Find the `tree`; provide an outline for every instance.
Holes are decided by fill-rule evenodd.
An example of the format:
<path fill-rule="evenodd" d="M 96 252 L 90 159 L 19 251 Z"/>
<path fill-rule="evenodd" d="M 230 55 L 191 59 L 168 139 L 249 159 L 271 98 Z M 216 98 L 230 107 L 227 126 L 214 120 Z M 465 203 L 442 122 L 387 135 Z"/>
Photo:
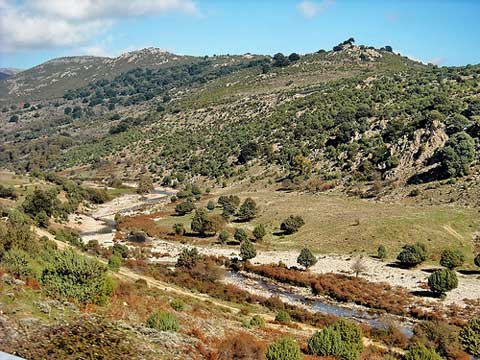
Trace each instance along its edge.
<path fill-rule="evenodd" d="M 35 217 L 39 213 L 43 211 L 50 218 L 59 207 L 61 202 L 57 199 L 57 193 L 54 189 L 45 191 L 39 189 L 35 189 L 33 193 L 27 195 L 22 205 L 23 211 L 30 216 Z"/>
<path fill-rule="evenodd" d="M 284 310 L 281 310 L 276 314 L 275 321 L 282 324 L 286 324 L 291 322 L 291 318 L 288 312 Z"/>
<path fill-rule="evenodd" d="M 256 252 L 255 248 L 253 244 L 249 239 L 243 241 L 240 245 L 240 255 L 243 261 L 249 260 L 255 257 L 256 256 Z"/>
<path fill-rule="evenodd" d="M 184 248 L 180 254 L 178 258 L 175 267 L 190 270 L 194 268 L 197 264 L 200 258 L 200 256 L 197 249 L 195 248 Z"/>
<path fill-rule="evenodd" d="M 359 275 L 367 270 L 367 267 L 364 260 L 363 256 L 358 256 L 354 261 L 351 266 L 351 269 L 354 273 L 357 278 Z"/>
<path fill-rule="evenodd" d="M 442 296 L 447 292 L 458 287 L 458 280 L 455 272 L 449 269 L 441 269 L 437 270 L 430 275 L 428 279 L 428 285 L 431 290 L 432 291 Z"/>
<path fill-rule="evenodd" d="M 386 249 L 384 245 L 379 245 L 378 249 L 377 250 L 377 257 L 382 261 L 386 259 L 387 255 Z"/>
<path fill-rule="evenodd" d="M 303 226 L 305 223 L 302 217 L 298 216 L 291 215 L 281 223 L 281 225 L 280 229 L 286 233 L 284 234 L 291 234 L 297 232 L 301 226 Z"/>
<path fill-rule="evenodd" d="M 460 332 L 459 337 L 462 344 L 467 352 L 478 357 L 480 354 L 480 317 L 476 317 L 468 321 L 468 323 L 464 326 Z"/>
<path fill-rule="evenodd" d="M 219 241 L 223 244 L 227 242 L 229 238 L 230 235 L 228 231 L 224 230 L 219 233 Z"/>
<path fill-rule="evenodd" d="M 210 220 L 207 212 L 205 209 L 201 208 L 196 210 L 194 215 L 192 219 L 191 226 L 192 231 L 196 232 L 203 236 L 208 232 L 212 231 L 212 224 Z"/>
<path fill-rule="evenodd" d="M 243 241 L 248 239 L 248 236 L 245 230 L 241 228 L 237 228 L 235 231 L 234 235 L 234 239 L 240 242 L 244 242 Z"/>
<path fill-rule="evenodd" d="M 182 216 L 193 211 L 195 207 L 194 203 L 190 200 L 187 200 L 183 202 L 176 205 L 175 210 L 175 211 L 178 215 L 182 215 Z"/>
<path fill-rule="evenodd" d="M 293 339 L 286 337 L 281 339 L 274 342 L 269 345 L 267 349 L 266 356 L 267 360 L 300 360 L 304 359 L 299 346 Z"/>
<path fill-rule="evenodd" d="M 401 265 L 410 268 L 415 266 L 421 263 L 426 260 L 426 256 L 427 254 L 425 245 L 417 242 L 416 244 L 412 245 L 404 245 L 400 253 L 398 254 L 397 259 Z"/>
<path fill-rule="evenodd" d="M 173 230 L 175 234 L 176 235 L 183 236 L 185 233 L 185 229 L 183 224 L 181 223 L 175 223 L 173 226 Z"/>
<path fill-rule="evenodd" d="M 295 62 L 299 60 L 300 60 L 300 55 L 299 55 L 296 53 L 291 53 L 288 58 L 290 62 Z"/>
<path fill-rule="evenodd" d="M 209 211 L 213 211 L 215 208 L 215 204 L 211 199 L 207 204 L 207 206 L 206 206 Z"/>
<path fill-rule="evenodd" d="M 117 272 L 119 270 L 122 263 L 122 259 L 120 256 L 116 255 L 113 255 L 109 258 L 108 263 L 108 268 L 113 271 Z"/>
<path fill-rule="evenodd" d="M 308 248 L 303 248 L 300 253 L 297 259 L 297 263 L 303 266 L 307 269 L 316 264 L 317 263 L 317 259 L 316 258 Z"/>
<path fill-rule="evenodd" d="M 242 147 L 239 155 L 238 160 L 241 164 L 245 164 L 249 161 L 254 159 L 257 156 L 258 152 L 258 145 L 254 142 L 249 142 Z"/>
<path fill-rule="evenodd" d="M 140 194 L 145 194 L 149 193 L 154 189 L 152 179 L 149 175 L 143 175 L 139 180 L 137 188 L 137 193 Z"/>
<path fill-rule="evenodd" d="M 256 217 L 258 209 L 256 204 L 254 200 L 250 198 L 246 198 L 248 199 L 245 199 L 239 210 L 238 215 L 239 220 L 244 221 L 249 221 Z"/>
<path fill-rule="evenodd" d="M 446 141 L 444 148 L 440 151 L 441 165 L 444 176 L 448 178 L 453 177 L 457 177 L 467 175 L 469 172 L 469 168 L 475 157 L 475 143 L 471 136 L 462 131 L 454 134 Z"/>
<path fill-rule="evenodd" d="M 289 65 L 290 63 L 289 59 L 286 57 L 281 53 L 278 53 L 273 56 L 273 66 L 276 67 L 284 67 Z"/>
<path fill-rule="evenodd" d="M 254 228 L 253 233 L 254 236 L 257 241 L 261 241 L 264 237 L 266 234 L 266 232 L 265 228 L 263 224 L 259 224 Z"/>
<path fill-rule="evenodd" d="M 385 51 L 389 52 L 393 52 L 393 48 L 391 46 L 387 45 L 386 47 L 385 45 Z"/>
<path fill-rule="evenodd" d="M 407 360 L 442 360 L 442 357 L 439 355 L 433 350 L 427 349 L 424 345 L 420 344 L 415 344 L 411 346 L 410 346 L 405 354 L 404 359 Z"/>
<path fill-rule="evenodd" d="M 461 251 L 457 249 L 454 250 L 446 249 L 441 253 L 440 265 L 441 265 L 451 270 L 452 270 L 458 267 L 462 266 L 465 261 L 465 257 Z"/>

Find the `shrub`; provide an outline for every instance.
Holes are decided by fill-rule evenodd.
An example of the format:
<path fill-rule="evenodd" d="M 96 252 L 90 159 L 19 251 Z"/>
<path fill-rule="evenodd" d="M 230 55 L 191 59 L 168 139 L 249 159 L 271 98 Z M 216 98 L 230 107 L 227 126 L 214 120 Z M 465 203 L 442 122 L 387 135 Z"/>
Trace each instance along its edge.
<path fill-rule="evenodd" d="M 215 208 L 216 207 L 214 201 L 210 200 L 207 204 L 207 206 L 206 206 L 208 210 L 213 211 Z"/>
<path fill-rule="evenodd" d="M 249 323 L 251 327 L 257 327 L 261 328 L 265 327 L 265 322 L 263 318 L 259 315 L 254 315 L 251 319 Z"/>
<path fill-rule="evenodd" d="M 240 242 L 242 242 L 248 239 L 248 236 L 245 230 L 240 228 L 237 228 L 235 231 L 234 235 L 234 239 Z"/>
<path fill-rule="evenodd" d="M 249 221 L 254 218 L 256 217 L 258 209 L 256 204 L 254 200 L 250 198 L 247 198 L 243 203 L 240 208 L 238 212 L 238 216 L 239 220 L 244 221 Z"/>
<path fill-rule="evenodd" d="M 144 175 L 139 179 L 137 187 L 137 190 L 136 190 L 138 194 L 146 194 L 151 192 L 154 188 L 153 184 L 152 179 L 149 175 Z"/>
<path fill-rule="evenodd" d="M 120 268 L 122 263 L 122 258 L 119 256 L 117 255 L 113 255 L 109 258 L 108 263 L 108 268 L 113 271 L 117 272 Z"/>
<path fill-rule="evenodd" d="M 289 313 L 284 310 L 280 310 L 276 315 L 275 320 L 276 321 L 280 323 L 285 324 L 290 323 L 291 319 Z"/>
<path fill-rule="evenodd" d="M 404 357 L 405 360 L 442 360 L 442 358 L 433 350 L 428 349 L 423 345 L 419 344 L 415 344 L 415 345 L 410 346 Z"/>
<path fill-rule="evenodd" d="M 300 348 L 296 342 L 292 338 L 285 337 L 270 344 L 267 349 L 266 356 L 267 360 L 300 360 L 304 358 L 301 352 Z"/>
<path fill-rule="evenodd" d="M 459 337 L 462 344 L 467 352 L 478 357 L 480 354 L 480 317 L 477 317 L 470 320 L 463 328 L 460 332 Z"/>
<path fill-rule="evenodd" d="M 129 248 L 125 245 L 117 243 L 115 243 L 112 248 L 112 252 L 114 255 L 118 255 L 125 259 L 126 258 L 129 256 Z"/>
<path fill-rule="evenodd" d="M 358 325 L 346 320 L 341 319 L 331 326 L 327 327 L 313 335 L 308 342 L 308 349 L 311 354 L 323 356 L 334 356 L 343 360 L 357 360 L 360 354 L 363 350 L 363 345 L 362 332 Z"/>
<path fill-rule="evenodd" d="M 81 303 L 93 303 L 104 304 L 113 291 L 113 285 L 111 281 L 107 276 L 107 268 L 96 260 L 79 255 L 72 250 L 70 249 L 63 252 L 55 252 L 49 260 L 47 267 L 43 271 L 41 277 L 41 281 L 46 291 L 52 295 L 68 299 L 74 299 Z"/>
<path fill-rule="evenodd" d="M 465 260 L 465 257 L 461 251 L 457 250 L 455 250 L 445 249 L 442 253 L 441 255 L 440 264 L 441 265 L 451 270 L 452 270 L 458 267 L 462 266 Z"/>
<path fill-rule="evenodd" d="M 200 258 L 200 256 L 197 249 L 195 248 L 187 248 L 183 249 L 178 258 L 176 263 L 176 267 L 178 268 L 189 269 L 193 269 L 196 265 L 198 262 Z"/>
<path fill-rule="evenodd" d="M 179 323 L 175 315 L 171 313 L 162 311 L 157 311 L 150 315 L 147 321 L 147 326 L 155 329 L 159 331 L 177 331 L 179 328 Z"/>
<path fill-rule="evenodd" d="M 180 299 L 173 299 L 170 303 L 170 305 L 174 310 L 179 311 L 183 310 L 185 306 L 184 302 Z"/>
<path fill-rule="evenodd" d="M 49 218 L 44 210 L 41 211 L 35 215 L 34 220 L 38 227 L 47 228 L 49 224 Z"/>
<path fill-rule="evenodd" d="M 440 152 L 441 164 L 445 177 L 457 177 L 467 175 L 469 171 L 469 167 L 475 158 L 475 143 L 471 136 L 462 131 L 454 134 L 447 140 L 444 147 Z"/>
<path fill-rule="evenodd" d="M 0 185 L 0 198 L 9 198 L 13 200 L 17 199 L 18 196 L 14 187 L 8 187 L 1 184 Z"/>
<path fill-rule="evenodd" d="M 258 360 L 264 360 L 265 358 L 264 351 L 265 353 L 264 347 L 256 338 L 251 335 L 242 332 L 229 335 L 219 344 L 218 348 L 219 348 L 216 359 L 221 360 Z"/>
<path fill-rule="evenodd" d="M 302 217 L 290 215 L 290 216 L 281 223 L 281 225 L 280 229 L 286 233 L 284 234 L 291 234 L 297 232 L 301 226 L 303 226 L 305 223 Z"/>
<path fill-rule="evenodd" d="M 297 263 L 303 266 L 307 269 L 316 264 L 317 263 L 317 259 L 308 248 L 303 248 L 300 253 L 297 259 Z"/>
<path fill-rule="evenodd" d="M 386 259 L 387 255 L 386 249 L 384 245 L 379 245 L 378 249 L 377 250 L 377 255 L 378 259 L 382 260 L 382 261 Z"/>
<path fill-rule="evenodd" d="M 184 215 L 193 211 L 195 207 L 194 203 L 192 201 L 188 200 L 181 203 L 177 204 L 175 208 L 175 212 L 179 215 Z"/>
<path fill-rule="evenodd" d="M 222 244 L 227 242 L 229 238 L 230 235 L 228 231 L 224 230 L 219 233 L 219 240 Z"/>
<path fill-rule="evenodd" d="M 266 231 L 264 225 L 262 224 L 260 224 L 256 226 L 253 231 L 253 235 L 257 241 L 261 241 L 264 237 L 266 235 Z"/>
<path fill-rule="evenodd" d="M 183 236 L 185 233 L 185 229 L 183 224 L 181 223 L 175 223 L 173 226 L 173 230 L 175 234 L 176 235 Z"/>
<path fill-rule="evenodd" d="M 38 277 L 39 273 L 34 265 L 34 262 L 30 255 L 22 249 L 12 248 L 4 254 L 2 259 L 1 264 L 5 269 L 13 275 L 17 277 Z"/>
<path fill-rule="evenodd" d="M 451 290 L 456 288 L 458 285 L 458 280 L 455 272 L 451 270 L 447 269 L 441 269 L 437 270 L 430 275 L 428 279 L 428 284 L 431 290 L 436 293 L 442 295 Z"/>
<path fill-rule="evenodd" d="M 401 265 L 409 268 L 417 265 L 421 263 L 426 260 L 426 248 L 424 244 L 420 243 L 417 243 L 413 245 L 405 245 L 397 257 L 397 259 Z"/>
<path fill-rule="evenodd" d="M 240 245 L 240 255 L 243 261 L 249 260 L 255 257 L 256 256 L 256 252 L 255 248 L 253 244 L 249 239 L 243 241 Z"/>

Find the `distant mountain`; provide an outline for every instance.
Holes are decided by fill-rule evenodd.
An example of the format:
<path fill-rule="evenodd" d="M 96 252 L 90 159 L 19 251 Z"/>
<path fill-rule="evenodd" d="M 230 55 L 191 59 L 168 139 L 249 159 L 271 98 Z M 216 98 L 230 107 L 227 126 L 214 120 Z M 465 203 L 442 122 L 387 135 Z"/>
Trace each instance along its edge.
<path fill-rule="evenodd" d="M 0 68 L 0 80 L 3 80 L 9 78 L 22 71 L 23 71 L 22 69 L 12 68 Z"/>
<path fill-rule="evenodd" d="M 0 83 L 0 101 L 10 100 L 19 102 L 36 100 L 51 99 L 63 96 L 65 90 L 81 87 L 100 79 L 111 79 L 120 74 L 134 68 L 150 68 L 154 69 L 191 61 L 194 57 L 177 55 L 155 48 L 148 48 L 126 53 L 115 58 L 91 56 L 80 56 L 56 58 L 12 76 L 5 77 Z"/>

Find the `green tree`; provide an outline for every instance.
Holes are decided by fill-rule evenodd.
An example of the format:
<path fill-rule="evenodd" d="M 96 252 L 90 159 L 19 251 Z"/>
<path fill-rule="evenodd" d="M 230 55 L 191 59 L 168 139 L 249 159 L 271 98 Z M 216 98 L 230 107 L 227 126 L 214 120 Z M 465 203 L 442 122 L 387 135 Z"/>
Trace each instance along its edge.
<path fill-rule="evenodd" d="M 303 248 L 300 253 L 297 259 L 297 263 L 303 266 L 307 269 L 316 264 L 317 263 L 317 259 L 313 254 L 308 248 Z"/>
<path fill-rule="evenodd" d="M 441 269 L 435 271 L 429 276 L 428 281 L 429 288 L 434 292 L 438 294 L 443 295 L 447 292 L 458 287 L 458 280 L 455 272 L 451 270 L 447 269 Z"/>
<path fill-rule="evenodd" d="M 266 234 L 266 232 L 265 228 L 263 224 L 259 224 L 254 228 L 253 233 L 254 236 L 257 241 L 261 241 L 264 237 Z"/>
<path fill-rule="evenodd" d="M 224 230 L 219 233 L 219 241 L 223 244 L 225 244 L 228 240 L 230 235 L 228 231 Z"/>
<path fill-rule="evenodd" d="M 240 257 L 241 257 L 243 261 L 249 260 L 255 257 L 256 256 L 256 252 L 255 248 L 253 244 L 249 239 L 243 241 L 240 245 Z"/>
<path fill-rule="evenodd" d="M 387 255 L 386 249 L 384 245 L 379 245 L 379 247 L 377 249 L 377 257 L 382 261 L 386 259 Z"/>
<path fill-rule="evenodd" d="M 48 191 L 37 189 L 32 193 L 27 195 L 22 205 L 23 211 L 30 216 L 34 217 L 40 212 L 44 211 L 47 216 L 51 217 L 54 213 L 60 206 L 60 202 L 57 198 L 57 193 L 53 189 Z"/>
<path fill-rule="evenodd" d="M 465 257 L 461 251 L 457 249 L 454 250 L 446 249 L 441 253 L 440 265 L 441 265 L 451 270 L 452 270 L 458 267 L 462 266 L 465 261 Z"/>
<path fill-rule="evenodd" d="M 300 360 L 304 359 L 299 346 L 292 338 L 285 337 L 270 344 L 268 347 L 265 355 L 266 355 L 267 360 Z"/>
<path fill-rule="evenodd" d="M 235 231 L 234 235 L 234 239 L 240 242 L 242 242 L 248 239 L 248 237 L 247 233 L 244 229 L 240 228 L 237 228 Z"/>
<path fill-rule="evenodd" d="M 281 310 L 276 314 L 275 321 L 282 324 L 286 324 L 291 322 L 291 318 L 288 312 L 284 310 Z"/>
<path fill-rule="evenodd" d="M 300 55 L 299 55 L 296 53 L 291 53 L 288 58 L 290 62 L 295 62 L 299 60 L 300 60 Z"/>
<path fill-rule="evenodd" d="M 468 323 L 464 326 L 460 332 L 459 337 L 462 344 L 467 352 L 478 357 L 480 354 L 480 317 L 476 317 L 468 321 Z"/>
<path fill-rule="evenodd" d="M 280 229 L 286 234 L 291 234 L 297 232 L 301 226 L 303 226 L 305 223 L 302 217 L 298 216 L 291 215 L 281 223 L 281 225 Z"/>
<path fill-rule="evenodd" d="M 421 263 L 426 260 L 427 253 L 425 245 L 417 242 L 416 244 L 412 245 L 404 245 L 400 253 L 398 254 L 397 259 L 401 265 L 409 268 L 417 265 Z"/>
<path fill-rule="evenodd" d="M 185 229 L 183 224 L 181 223 L 175 223 L 173 226 L 173 230 L 175 234 L 176 235 L 183 236 L 185 233 Z"/>
<path fill-rule="evenodd" d="M 213 211 L 215 209 L 215 205 L 214 201 L 210 200 L 207 204 L 207 206 L 206 206 L 208 210 Z"/>
<path fill-rule="evenodd" d="M 182 216 L 193 211 L 195 208 L 195 207 L 194 203 L 190 200 L 187 200 L 183 202 L 176 205 L 175 207 L 175 211 L 178 215 L 182 215 Z"/>
<path fill-rule="evenodd" d="M 192 231 L 196 232 L 203 236 L 208 232 L 212 231 L 212 224 L 210 220 L 207 212 L 205 209 L 201 208 L 196 210 L 194 215 L 192 219 L 191 226 Z"/>
<path fill-rule="evenodd" d="M 122 263 L 122 259 L 121 256 L 115 255 L 113 255 L 109 258 L 108 263 L 108 268 L 113 271 L 117 272 L 120 268 Z"/>
<path fill-rule="evenodd" d="M 250 198 L 246 198 L 248 199 L 245 199 L 238 212 L 238 216 L 239 220 L 244 221 L 249 221 L 256 217 L 258 209 L 256 204 L 254 200 Z"/>
<path fill-rule="evenodd" d="M 471 136 L 463 131 L 453 134 L 445 144 L 444 148 L 440 151 L 441 164 L 445 177 L 457 177 L 467 175 L 469 172 L 469 168 L 475 157 L 475 143 Z"/>
<path fill-rule="evenodd" d="M 149 193 L 154 189 L 153 184 L 152 178 L 148 175 L 144 175 L 142 176 L 141 176 L 138 182 L 137 191 L 138 194 L 145 194 Z"/>
<path fill-rule="evenodd" d="M 197 264 L 200 259 L 200 256 L 197 249 L 195 248 L 184 248 L 180 254 L 177 260 L 176 265 L 177 268 L 181 268 L 190 270 L 194 268 Z"/>

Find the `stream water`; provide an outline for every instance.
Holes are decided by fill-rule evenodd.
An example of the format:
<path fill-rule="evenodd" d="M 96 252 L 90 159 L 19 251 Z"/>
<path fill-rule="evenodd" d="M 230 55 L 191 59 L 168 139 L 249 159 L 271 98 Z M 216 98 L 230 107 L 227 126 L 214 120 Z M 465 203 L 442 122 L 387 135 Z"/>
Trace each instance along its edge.
<path fill-rule="evenodd" d="M 291 286 L 280 285 L 267 279 L 257 275 L 252 276 L 241 272 L 228 272 L 226 275 L 226 281 L 241 285 L 246 291 L 251 290 L 252 292 L 259 291 L 264 294 L 279 296 L 282 300 L 294 305 L 302 307 L 308 310 L 350 319 L 368 324 L 373 328 L 380 329 L 385 329 L 393 324 L 403 333 L 410 338 L 413 334 L 413 324 L 396 317 L 388 316 L 357 306 L 350 307 L 338 305 L 321 297 L 315 296 L 306 296 L 299 293 L 302 289 Z"/>

